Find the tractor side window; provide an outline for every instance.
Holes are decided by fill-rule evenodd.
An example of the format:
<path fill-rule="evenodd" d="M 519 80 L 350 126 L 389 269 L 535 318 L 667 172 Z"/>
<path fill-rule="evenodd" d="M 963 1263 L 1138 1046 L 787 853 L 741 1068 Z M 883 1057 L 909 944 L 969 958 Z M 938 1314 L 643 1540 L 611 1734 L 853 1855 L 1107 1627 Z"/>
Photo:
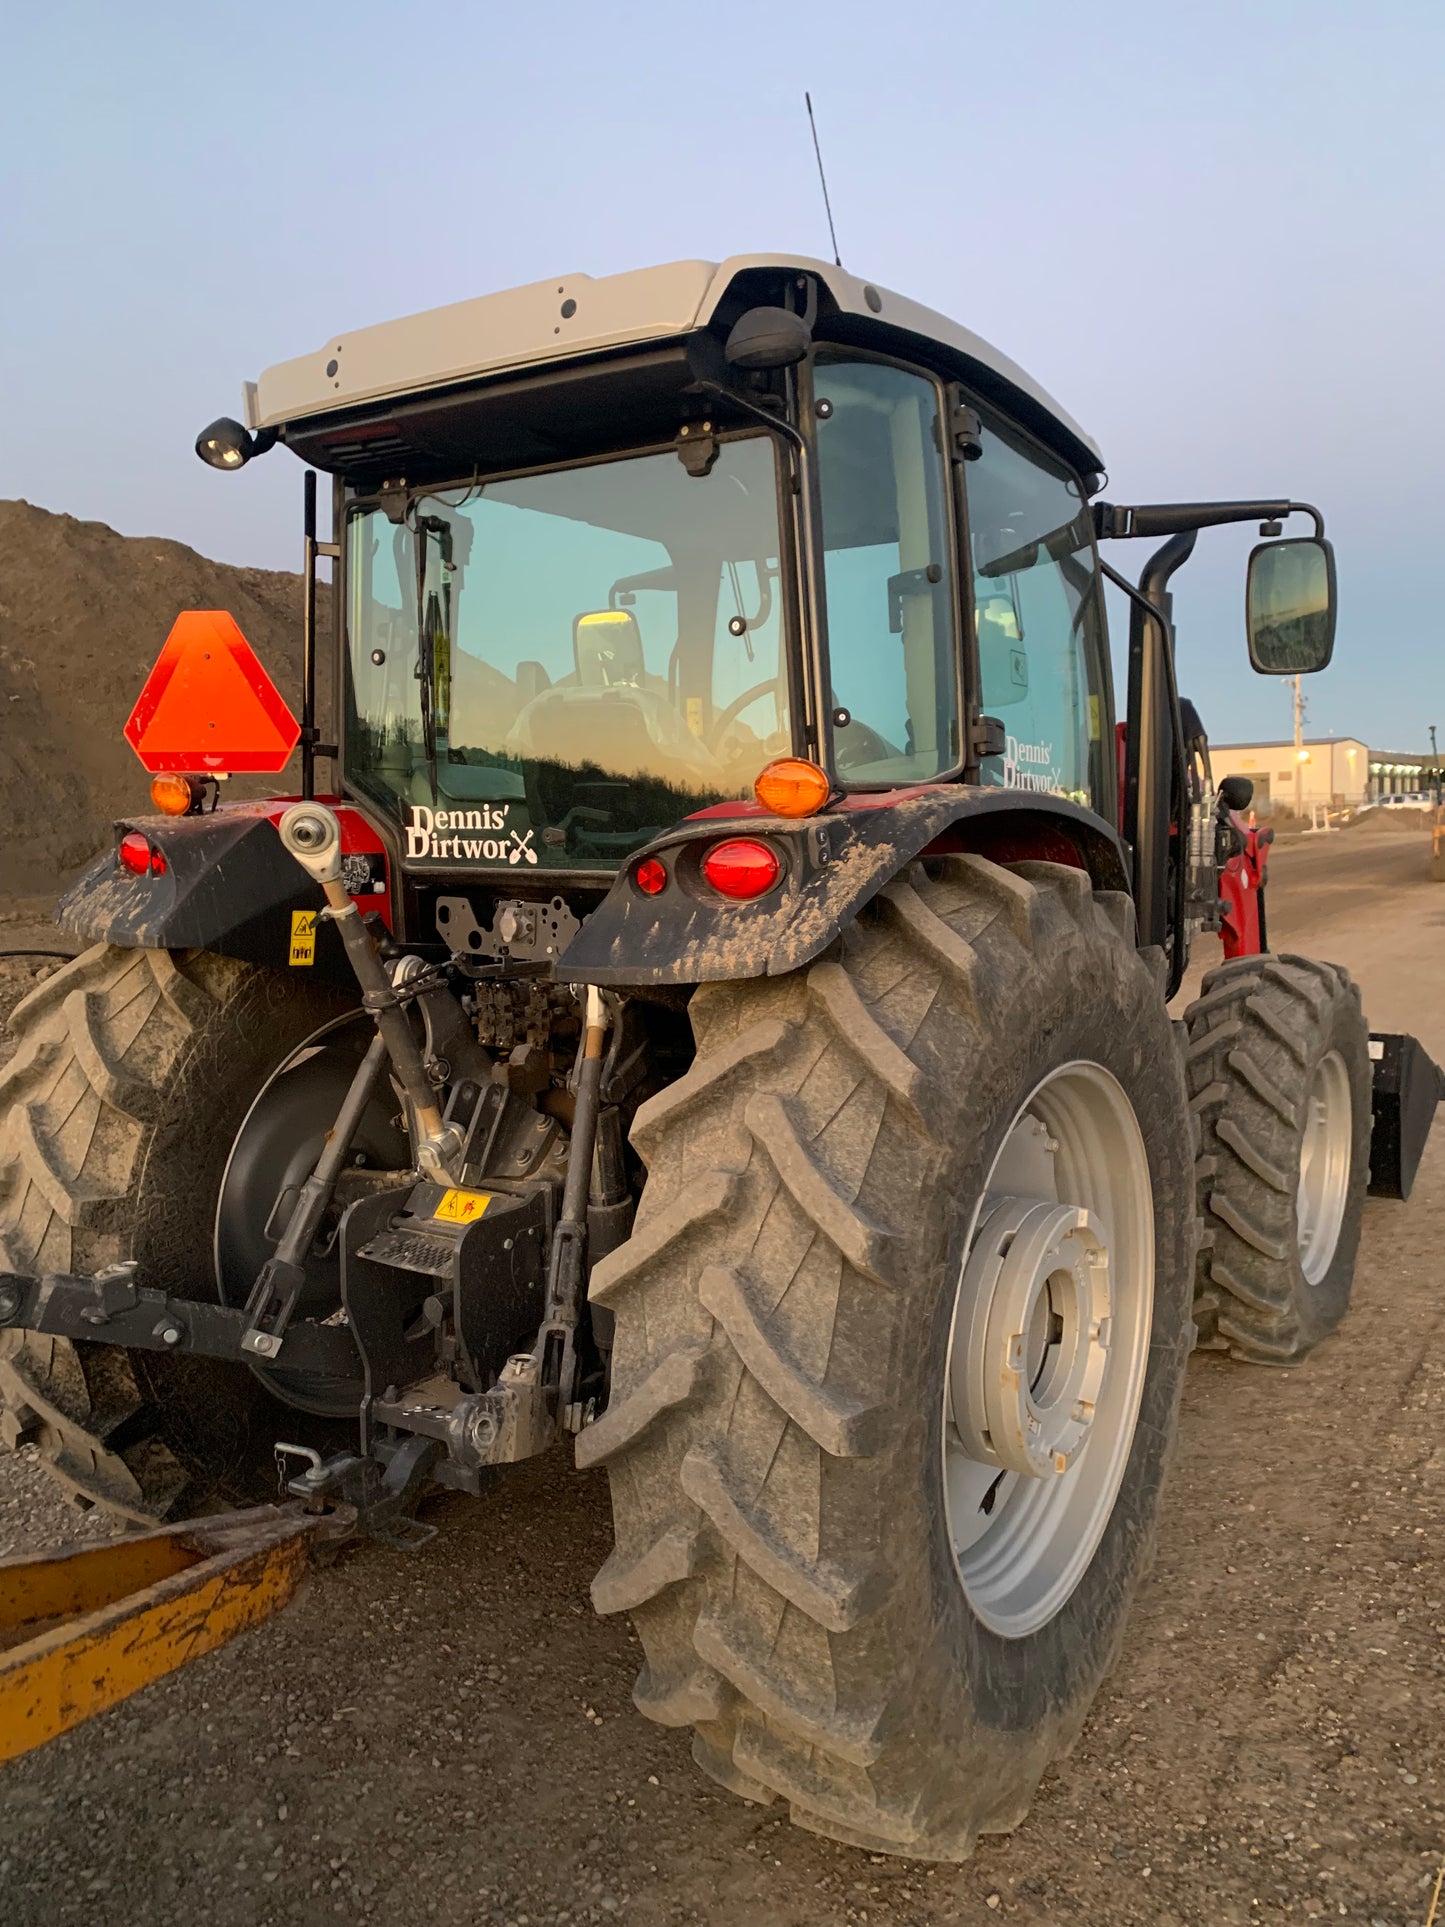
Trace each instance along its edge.
<path fill-rule="evenodd" d="M 983 762 L 983 782 L 1055 792 L 1096 809 L 1108 802 L 1103 735 L 1108 722 L 1103 615 L 1089 508 L 1078 479 L 1021 438 L 985 419 L 982 455 L 965 469 L 983 711 L 1004 723 L 1006 752 Z"/>
<path fill-rule="evenodd" d="M 937 433 L 939 395 L 932 381 L 893 366 L 820 358 L 815 373 L 816 406 L 835 765 L 843 783 L 880 786 L 929 780 L 960 764 L 959 700 L 953 627 L 954 601 L 943 462 Z"/>

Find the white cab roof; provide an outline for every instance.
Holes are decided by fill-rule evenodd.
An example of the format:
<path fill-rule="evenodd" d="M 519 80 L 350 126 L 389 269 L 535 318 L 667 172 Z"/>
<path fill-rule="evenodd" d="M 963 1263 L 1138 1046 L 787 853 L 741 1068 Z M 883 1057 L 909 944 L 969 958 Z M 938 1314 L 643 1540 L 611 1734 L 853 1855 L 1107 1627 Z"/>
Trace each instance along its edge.
<path fill-rule="evenodd" d="M 250 427 L 279 426 L 376 401 L 434 390 L 474 378 L 628 345 L 683 336 L 707 326 L 734 280 L 745 271 L 770 268 L 810 273 L 826 286 L 841 311 L 942 344 L 980 364 L 1029 398 L 1104 466 L 1096 444 L 1025 371 L 969 330 L 930 309 L 826 262 L 800 256 L 739 255 L 722 262 L 686 261 L 599 278 L 581 274 L 565 275 L 332 337 L 314 353 L 276 364 L 245 388 L 246 417 Z"/>

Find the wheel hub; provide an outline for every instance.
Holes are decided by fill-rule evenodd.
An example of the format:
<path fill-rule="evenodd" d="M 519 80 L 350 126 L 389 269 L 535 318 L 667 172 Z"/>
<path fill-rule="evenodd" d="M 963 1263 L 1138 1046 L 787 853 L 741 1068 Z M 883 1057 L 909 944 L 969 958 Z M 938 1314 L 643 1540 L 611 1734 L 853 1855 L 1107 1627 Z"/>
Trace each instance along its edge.
<path fill-rule="evenodd" d="M 1318 1286 L 1328 1273 L 1337 1248 L 1349 1194 L 1353 1122 L 1352 1094 L 1345 1062 L 1339 1051 L 1331 1051 L 1316 1065 L 1308 1093 L 1301 1144 L 1296 1206 L 1298 1244 L 1301 1268 L 1308 1283 Z"/>
<path fill-rule="evenodd" d="M 1109 1255 L 1087 1210 L 1076 1206 L 1011 1196 L 991 1200 L 961 1280 L 958 1315 L 963 1343 L 955 1345 L 950 1366 L 954 1423 L 970 1457 L 1005 1470 L 1044 1480 L 1067 1472 L 1088 1438 L 1107 1361 L 1111 1308 Z"/>
<path fill-rule="evenodd" d="M 943 1386 L 943 1499 L 957 1575 L 975 1615 L 1005 1637 L 1027 1637 L 1055 1616 L 1087 1570 L 1106 1528 L 1130 1456 L 1148 1362 L 1154 1279 L 1154 1207 L 1148 1158 L 1134 1107 L 1117 1079 L 1100 1064 L 1078 1059 L 1061 1065 L 1041 1081 L 1015 1114 L 994 1157 L 959 1277 Z"/>

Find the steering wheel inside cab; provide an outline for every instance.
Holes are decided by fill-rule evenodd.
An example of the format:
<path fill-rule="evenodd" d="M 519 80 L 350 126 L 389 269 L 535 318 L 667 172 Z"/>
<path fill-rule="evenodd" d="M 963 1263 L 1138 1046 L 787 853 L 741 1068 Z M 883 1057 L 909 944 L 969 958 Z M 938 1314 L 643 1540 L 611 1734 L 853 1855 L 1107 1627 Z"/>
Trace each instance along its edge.
<path fill-rule="evenodd" d="M 722 770 L 711 750 L 687 728 L 669 698 L 663 681 L 647 671 L 637 619 L 628 609 L 583 613 L 573 624 L 575 673 L 558 684 L 549 683 L 524 704 L 509 734 L 509 746 L 515 753 L 547 756 L 574 763 L 595 761 L 603 750 L 616 765 L 667 776 L 685 771 L 717 781 Z M 607 710 L 605 725 L 597 710 L 604 704 Z"/>
<path fill-rule="evenodd" d="M 759 682 L 746 689 L 729 703 L 714 717 L 706 739 L 711 748 L 718 750 L 728 730 L 751 704 L 765 696 L 773 694 L 776 702 L 776 693 L 779 687 L 779 678 L 774 677 Z"/>

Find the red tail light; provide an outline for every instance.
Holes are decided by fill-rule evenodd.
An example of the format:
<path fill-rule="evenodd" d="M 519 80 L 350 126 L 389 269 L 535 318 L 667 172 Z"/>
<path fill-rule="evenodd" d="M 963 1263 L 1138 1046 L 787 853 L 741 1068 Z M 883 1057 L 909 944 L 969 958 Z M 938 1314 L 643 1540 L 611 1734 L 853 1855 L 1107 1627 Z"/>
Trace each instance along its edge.
<path fill-rule="evenodd" d="M 781 872 L 781 863 L 775 852 L 765 844 L 749 839 L 733 839 L 714 846 L 703 860 L 702 868 L 705 878 L 719 893 L 733 899 L 746 900 L 758 897 L 773 887 Z"/>
<path fill-rule="evenodd" d="M 136 876 L 165 874 L 167 869 L 166 859 L 160 850 L 151 845 L 147 838 L 138 832 L 130 831 L 122 837 L 118 846 L 118 860 L 122 868 Z"/>
<path fill-rule="evenodd" d="M 665 888 L 667 881 L 667 872 L 665 867 L 657 858 L 645 858 L 637 866 L 634 872 L 634 881 L 640 892 L 649 897 L 655 897 Z"/>

